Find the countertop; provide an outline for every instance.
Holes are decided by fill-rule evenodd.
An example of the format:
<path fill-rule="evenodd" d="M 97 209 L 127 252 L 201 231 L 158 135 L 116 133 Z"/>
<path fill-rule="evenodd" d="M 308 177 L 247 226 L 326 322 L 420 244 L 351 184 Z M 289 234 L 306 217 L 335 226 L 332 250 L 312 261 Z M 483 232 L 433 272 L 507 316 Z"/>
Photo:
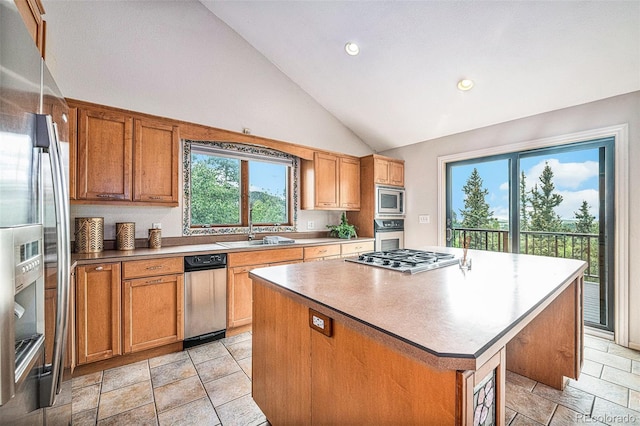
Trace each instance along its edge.
<path fill-rule="evenodd" d="M 350 239 L 328 238 L 311 238 L 309 239 L 296 239 L 294 243 L 288 244 L 275 244 L 253 245 L 242 247 L 234 247 L 224 246 L 225 242 L 210 244 L 196 244 L 162 247 L 157 249 L 145 248 L 137 248 L 133 250 L 122 251 L 118 250 L 107 250 L 96 253 L 72 253 L 72 263 L 79 264 L 87 264 L 107 261 L 111 262 L 166 257 L 212 253 L 225 253 L 242 252 L 258 250 L 268 250 L 281 248 L 307 246 L 338 244 L 373 241 L 373 238 L 356 238 Z"/>
<path fill-rule="evenodd" d="M 483 354 L 497 344 L 506 344 L 503 337 L 533 312 L 551 303 L 556 296 L 584 272 L 587 264 L 582 261 L 536 256 L 468 250 L 473 260 L 472 271 L 463 271 L 456 265 L 409 275 L 390 270 L 338 260 L 297 264 L 255 269 L 249 275 L 259 278 L 315 309 L 320 308 L 325 313 L 342 319 L 366 333 L 394 341 L 444 360 L 439 366 L 460 369 L 472 369 Z M 425 250 L 444 251 L 461 256 L 462 250 L 440 247 L 420 247 Z"/>

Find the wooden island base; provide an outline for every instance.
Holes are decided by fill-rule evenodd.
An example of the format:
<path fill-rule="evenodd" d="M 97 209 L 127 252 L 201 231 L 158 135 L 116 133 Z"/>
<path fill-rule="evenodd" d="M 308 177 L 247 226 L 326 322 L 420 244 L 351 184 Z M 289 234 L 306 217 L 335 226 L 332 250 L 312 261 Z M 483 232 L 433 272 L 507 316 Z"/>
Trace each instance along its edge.
<path fill-rule="evenodd" d="M 564 376 L 577 378 L 582 364 L 581 278 L 577 278 L 547 303 L 538 307 L 476 358 L 478 364 L 473 369 L 441 368 L 443 364 L 429 361 L 438 358 L 437 354 L 426 353 L 420 360 L 414 355 L 416 347 L 409 342 L 399 341 L 389 344 L 389 335 L 262 279 L 253 275 L 253 398 L 273 425 L 304 424 L 437 424 L 473 425 L 476 407 L 480 415 L 485 404 L 494 424 L 503 425 L 505 421 L 505 368 L 560 389 L 564 386 Z M 451 365 L 458 361 L 453 356 Z"/>

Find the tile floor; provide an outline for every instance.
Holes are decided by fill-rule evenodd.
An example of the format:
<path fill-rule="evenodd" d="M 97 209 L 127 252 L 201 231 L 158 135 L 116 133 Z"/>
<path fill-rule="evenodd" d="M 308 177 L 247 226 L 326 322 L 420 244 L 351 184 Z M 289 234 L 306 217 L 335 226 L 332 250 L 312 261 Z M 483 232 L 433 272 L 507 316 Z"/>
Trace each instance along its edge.
<path fill-rule="evenodd" d="M 72 420 L 74 425 L 190 425 L 268 425 L 266 419 L 251 397 L 251 333 L 246 333 L 176 353 L 158 357 L 126 366 L 75 378 L 72 382 Z M 598 338 L 586 336 L 584 369 L 578 382 L 571 380 L 565 390 L 561 392 L 516 374 L 508 373 L 506 397 L 506 423 L 511 426 L 531 425 L 616 424 L 640 424 L 640 352 L 627 349 Z"/>

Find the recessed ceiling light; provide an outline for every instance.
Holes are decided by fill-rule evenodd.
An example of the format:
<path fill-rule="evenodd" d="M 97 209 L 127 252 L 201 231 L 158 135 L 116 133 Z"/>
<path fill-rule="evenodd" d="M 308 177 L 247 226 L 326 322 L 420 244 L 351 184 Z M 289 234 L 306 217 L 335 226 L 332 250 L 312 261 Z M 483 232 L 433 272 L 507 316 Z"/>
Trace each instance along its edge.
<path fill-rule="evenodd" d="M 473 80 L 467 79 L 461 79 L 457 84 L 457 88 L 462 91 L 467 91 L 473 88 L 474 84 Z"/>
<path fill-rule="evenodd" d="M 345 50 L 348 55 L 353 56 L 358 55 L 359 51 L 359 48 L 357 44 L 353 42 L 347 42 L 345 46 Z"/>

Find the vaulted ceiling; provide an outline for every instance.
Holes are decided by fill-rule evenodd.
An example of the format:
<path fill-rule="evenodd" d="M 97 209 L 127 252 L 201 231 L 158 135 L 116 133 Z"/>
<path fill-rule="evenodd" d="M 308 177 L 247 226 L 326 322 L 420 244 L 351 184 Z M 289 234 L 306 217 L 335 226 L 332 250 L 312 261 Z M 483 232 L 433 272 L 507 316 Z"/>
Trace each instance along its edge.
<path fill-rule="evenodd" d="M 199 0 L 210 10 L 376 151 L 380 151 L 630 92 L 640 90 L 640 1 L 290 1 L 233 1 Z M 359 56 L 347 56 L 344 47 L 350 40 L 360 46 Z M 463 77 L 475 82 L 472 91 L 458 91 L 457 83 Z"/>

